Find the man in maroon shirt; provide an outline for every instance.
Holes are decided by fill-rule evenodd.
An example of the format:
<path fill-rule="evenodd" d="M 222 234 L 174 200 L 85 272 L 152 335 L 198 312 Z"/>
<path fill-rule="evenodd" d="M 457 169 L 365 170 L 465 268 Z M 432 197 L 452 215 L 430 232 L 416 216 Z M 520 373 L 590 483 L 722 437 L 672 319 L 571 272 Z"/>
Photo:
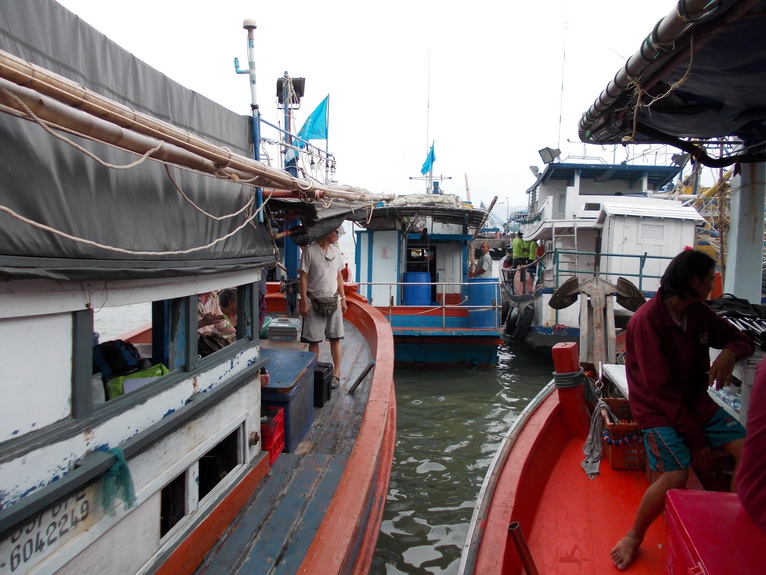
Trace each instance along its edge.
<path fill-rule="evenodd" d="M 743 450 L 741 463 L 737 471 L 737 493 L 742 505 L 752 520 L 766 534 L 766 377 L 766 358 L 759 363 L 750 397 L 747 420 L 747 437 Z"/>
<path fill-rule="evenodd" d="M 686 250 L 673 259 L 664 273 L 656 295 L 638 310 L 628 324 L 626 342 L 626 365 L 631 413 L 641 428 L 650 467 L 661 474 L 644 494 L 631 528 L 610 552 L 617 569 L 626 569 L 632 562 L 649 526 L 663 512 L 666 492 L 670 489 L 685 487 L 689 465 L 709 468 L 712 464 L 712 448 L 723 448 L 732 454 L 738 464 L 741 457 L 745 434 L 744 428 L 709 396 L 707 389 L 714 384 L 718 390 L 729 383 L 735 362 L 753 353 L 753 345 L 749 338 L 725 320 L 715 314 L 705 302 L 713 286 L 715 261 L 702 251 Z M 709 347 L 722 350 L 711 366 Z"/>

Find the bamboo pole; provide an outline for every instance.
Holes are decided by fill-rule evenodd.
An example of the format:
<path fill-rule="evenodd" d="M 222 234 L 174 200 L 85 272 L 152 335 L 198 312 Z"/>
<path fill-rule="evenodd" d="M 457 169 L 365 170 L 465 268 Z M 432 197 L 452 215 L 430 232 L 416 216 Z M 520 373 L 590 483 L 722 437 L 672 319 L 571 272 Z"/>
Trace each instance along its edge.
<path fill-rule="evenodd" d="M 393 199 L 392 195 L 373 194 L 364 189 L 345 185 L 325 186 L 306 179 L 296 178 L 285 172 L 211 144 L 185 131 L 97 94 L 70 80 L 28 62 L 4 51 L 0 51 L 0 79 L 5 79 L 3 86 L 21 98 L 41 118 L 53 125 L 94 140 L 103 142 L 135 153 L 144 154 L 163 142 L 161 150 L 150 154 L 151 158 L 237 181 L 255 179 L 248 183 L 304 193 L 320 191 L 327 197 L 353 201 L 375 202 Z M 25 117 L 27 113 L 11 99 L 2 97 L 4 105 Z M 46 108 L 55 109 L 56 113 L 51 116 Z M 169 146 L 176 148 L 171 153 L 164 149 Z"/>

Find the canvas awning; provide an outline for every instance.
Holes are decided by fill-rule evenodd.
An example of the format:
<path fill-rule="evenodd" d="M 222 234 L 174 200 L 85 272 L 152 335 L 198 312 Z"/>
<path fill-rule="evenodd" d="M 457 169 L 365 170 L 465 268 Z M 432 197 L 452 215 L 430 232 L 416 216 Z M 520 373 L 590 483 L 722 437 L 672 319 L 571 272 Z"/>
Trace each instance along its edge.
<path fill-rule="evenodd" d="M 597 144 L 643 143 L 667 143 L 686 151 L 705 165 L 721 167 L 738 162 L 760 162 L 766 158 L 766 0 L 681 0 L 672 12 L 660 20 L 635 53 L 617 73 L 580 121 L 579 134 L 583 142 Z M 686 140 L 719 138 L 732 136 L 741 142 L 741 146 L 721 145 L 718 157 L 711 157 L 700 146 Z"/>

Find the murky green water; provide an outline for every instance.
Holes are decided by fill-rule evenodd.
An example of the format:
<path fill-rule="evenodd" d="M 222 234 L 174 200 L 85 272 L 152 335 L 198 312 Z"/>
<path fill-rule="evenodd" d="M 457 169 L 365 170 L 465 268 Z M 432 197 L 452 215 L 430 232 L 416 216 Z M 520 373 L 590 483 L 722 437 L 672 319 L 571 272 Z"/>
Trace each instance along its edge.
<path fill-rule="evenodd" d="M 501 348 L 499 365 L 485 369 L 455 368 L 397 369 L 395 375 L 397 403 L 397 441 L 388 498 L 371 574 L 447 574 L 456 573 L 475 501 L 492 458 L 508 429 L 530 400 L 550 381 L 553 367 L 550 358 L 518 344 Z"/>

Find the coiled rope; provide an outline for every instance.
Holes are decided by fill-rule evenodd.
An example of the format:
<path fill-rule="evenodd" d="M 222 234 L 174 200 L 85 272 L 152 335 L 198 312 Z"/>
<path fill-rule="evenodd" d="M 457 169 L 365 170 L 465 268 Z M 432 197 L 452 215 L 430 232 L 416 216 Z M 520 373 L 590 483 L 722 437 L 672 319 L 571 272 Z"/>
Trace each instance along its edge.
<path fill-rule="evenodd" d="M 553 372 L 554 382 L 556 388 L 561 389 L 576 387 L 585 383 L 586 379 L 583 368 L 581 368 L 576 372 L 567 372 L 563 373 Z"/>

